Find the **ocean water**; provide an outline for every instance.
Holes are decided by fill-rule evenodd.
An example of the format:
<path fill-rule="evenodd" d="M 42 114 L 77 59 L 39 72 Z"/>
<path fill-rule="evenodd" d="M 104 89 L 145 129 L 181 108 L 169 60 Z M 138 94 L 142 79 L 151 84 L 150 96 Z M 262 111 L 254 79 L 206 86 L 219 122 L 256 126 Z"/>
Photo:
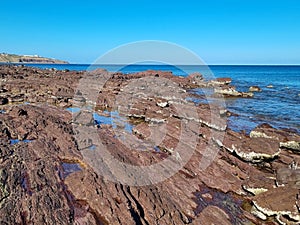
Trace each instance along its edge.
<path fill-rule="evenodd" d="M 121 71 L 125 73 L 132 73 L 151 69 L 153 70 L 172 71 L 175 75 L 186 76 L 190 73 L 199 72 L 203 74 L 206 79 L 212 79 L 215 77 L 231 77 L 233 81 L 232 85 L 236 86 L 239 91 L 248 91 L 249 87 L 255 85 L 261 88 L 263 92 L 255 92 L 253 98 L 236 98 L 226 99 L 226 108 L 240 116 L 229 118 L 228 124 L 230 128 L 240 131 L 244 130 L 248 132 L 261 123 L 268 123 L 277 128 L 290 128 L 300 133 L 300 66 L 219 66 L 215 65 L 207 67 L 205 66 L 184 66 L 156 65 L 132 65 L 126 66 L 104 65 L 95 65 L 91 66 L 86 64 L 44 65 L 32 64 L 30 66 L 42 68 L 55 68 L 59 70 L 69 69 L 70 70 L 91 70 L 97 68 L 104 68 L 110 71 Z M 272 85 L 274 88 L 267 88 L 268 85 Z"/>
<path fill-rule="evenodd" d="M 295 129 L 298 133 L 300 130 L 300 66 L 226 66 L 224 67 L 219 66 L 211 68 L 217 77 L 222 77 L 227 76 L 232 78 L 233 80 L 232 84 L 242 91 L 248 91 L 249 86 L 257 85 L 261 88 L 263 92 L 255 92 L 253 98 L 249 99 L 238 98 L 225 100 L 228 109 L 240 115 L 239 117 L 230 118 L 229 125 L 234 129 L 241 130 L 245 130 L 248 132 L 260 123 L 268 123 L 277 128 L 288 128 Z M 274 88 L 268 88 L 267 85 L 272 85 Z"/>

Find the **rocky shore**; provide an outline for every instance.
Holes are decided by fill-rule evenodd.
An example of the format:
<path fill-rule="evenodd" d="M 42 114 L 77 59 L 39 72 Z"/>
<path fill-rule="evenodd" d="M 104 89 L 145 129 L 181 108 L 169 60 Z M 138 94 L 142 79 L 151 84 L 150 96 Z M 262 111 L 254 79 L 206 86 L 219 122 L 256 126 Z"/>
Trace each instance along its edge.
<path fill-rule="evenodd" d="M 186 78 L 175 76 L 170 72 L 148 71 L 131 74 L 113 73 L 103 70 L 97 70 L 88 72 L 45 70 L 21 66 L 0 66 L 0 224 L 175 224 L 300 224 L 299 206 L 300 170 L 298 166 L 300 159 L 300 135 L 290 130 L 278 130 L 267 124 L 261 124 L 248 134 L 235 132 L 227 127 L 227 118 L 232 115 L 222 103 L 224 97 L 251 97 L 254 93 L 243 93 L 230 86 L 231 79 L 227 78 L 205 81 L 200 74 L 192 74 Z M 196 88 L 212 88 L 213 103 L 194 103 L 191 98 L 205 99 L 209 96 L 196 96 L 190 91 Z"/>

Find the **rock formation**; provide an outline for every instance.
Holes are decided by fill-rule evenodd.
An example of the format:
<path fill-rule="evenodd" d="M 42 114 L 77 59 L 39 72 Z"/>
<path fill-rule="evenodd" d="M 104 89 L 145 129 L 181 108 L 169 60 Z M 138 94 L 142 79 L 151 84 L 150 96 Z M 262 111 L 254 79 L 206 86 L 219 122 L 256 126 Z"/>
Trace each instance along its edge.
<path fill-rule="evenodd" d="M 255 95 L 251 92 L 240 92 L 235 89 L 235 87 L 231 86 L 227 86 L 223 87 L 219 87 L 214 89 L 215 96 L 220 97 L 239 97 L 250 98 L 254 96 Z"/>
<path fill-rule="evenodd" d="M 284 130 L 278 130 L 266 124 L 257 127 L 248 135 L 230 130 L 226 125 L 226 111 L 222 105 L 210 104 L 195 104 L 186 100 L 190 94 L 189 89 L 211 82 L 202 81 L 200 74 L 185 78 L 177 77 L 168 72 L 149 71 L 126 75 L 99 70 L 88 73 L 69 71 L 43 70 L 25 67 L 0 66 L 1 86 L 0 145 L 0 224 L 175 224 L 299 224 L 300 219 L 298 198 L 300 175 L 298 165 L 300 159 L 298 146 L 300 138 L 299 134 Z"/>
<path fill-rule="evenodd" d="M 252 86 L 250 87 L 249 88 L 249 92 L 261 92 L 262 91 L 260 87 L 256 86 Z"/>

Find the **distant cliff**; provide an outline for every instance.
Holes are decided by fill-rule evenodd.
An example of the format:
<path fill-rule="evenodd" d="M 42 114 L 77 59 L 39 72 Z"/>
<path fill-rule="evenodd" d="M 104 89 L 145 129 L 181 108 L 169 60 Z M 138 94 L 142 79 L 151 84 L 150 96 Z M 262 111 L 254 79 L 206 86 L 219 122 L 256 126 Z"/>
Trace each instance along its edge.
<path fill-rule="evenodd" d="M 14 54 L 0 53 L 0 63 L 32 63 L 51 64 L 68 64 L 68 62 L 60 60 L 42 57 L 41 57 L 37 55 L 18 55 Z"/>

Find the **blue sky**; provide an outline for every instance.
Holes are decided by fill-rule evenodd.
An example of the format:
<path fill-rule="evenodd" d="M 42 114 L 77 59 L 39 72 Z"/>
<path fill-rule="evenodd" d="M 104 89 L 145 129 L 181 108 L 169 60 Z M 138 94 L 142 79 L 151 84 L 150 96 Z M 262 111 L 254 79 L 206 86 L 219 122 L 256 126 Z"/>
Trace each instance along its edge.
<path fill-rule="evenodd" d="M 165 0 L 139 1 L 88 1 L 59 1 L 55 0 L 49 1 L 17 0 L 15 1 L 2 1 L 0 8 L 1 33 L 0 38 L 0 52 L 23 54 L 35 54 L 67 60 L 73 63 L 90 63 L 111 49 L 123 44 L 130 42 L 145 40 L 160 40 L 172 42 L 188 48 L 197 54 L 208 64 L 300 64 L 300 2 L 296 0 L 275 1 L 263 0 L 238 0 L 172 1 Z"/>

